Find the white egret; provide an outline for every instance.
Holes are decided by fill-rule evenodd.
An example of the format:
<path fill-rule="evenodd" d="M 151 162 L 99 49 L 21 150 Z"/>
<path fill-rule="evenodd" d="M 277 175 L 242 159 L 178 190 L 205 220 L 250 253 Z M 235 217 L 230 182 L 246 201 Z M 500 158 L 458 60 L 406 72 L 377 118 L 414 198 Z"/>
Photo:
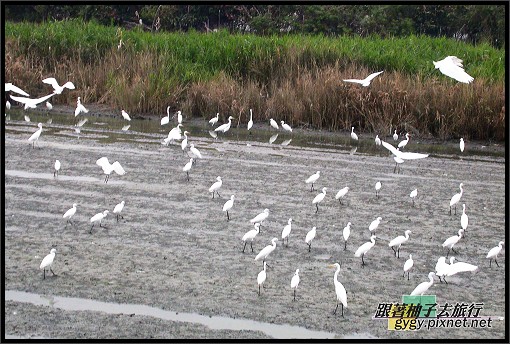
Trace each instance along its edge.
<path fill-rule="evenodd" d="M 379 225 L 382 218 L 380 217 L 378 217 L 374 220 L 373 220 L 369 226 L 370 233 L 371 232 L 375 232 Z"/>
<path fill-rule="evenodd" d="M 269 214 L 269 210 L 268 209 L 264 209 L 264 211 L 253 218 L 249 221 L 253 224 L 256 223 L 260 223 L 260 224 L 265 220 L 266 220 Z"/>
<path fill-rule="evenodd" d="M 294 289 L 294 296 L 293 301 L 297 300 L 296 299 L 296 291 L 300 281 L 299 273 L 299 269 L 296 269 L 296 271 L 291 280 L 291 289 Z"/>
<path fill-rule="evenodd" d="M 165 125 L 169 123 L 170 117 L 170 112 L 169 114 L 170 106 L 167 106 L 166 112 L 167 110 L 167 116 L 165 116 L 161 119 L 160 123 L 161 125 Z"/>
<path fill-rule="evenodd" d="M 7 99 L 6 104 L 5 106 L 7 110 L 10 110 L 11 108 L 11 104 Z"/>
<path fill-rule="evenodd" d="M 70 223 L 74 226 L 74 224 L 75 223 L 71 222 L 71 217 L 75 215 L 77 209 L 77 205 L 75 202 L 72 207 L 64 213 L 63 218 L 63 219 L 67 219 L 66 224 L 66 228 L 67 226 L 67 224 Z"/>
<path fill-rule="evenodd" d="M 356 140 L 357 142 L 358 138 L 358 137 L 356 133 L 354 133 L 354 127 L 351 127 L 351 132 L 350 136 L 351 134 L 351 139 Z"/>
<path fill-rule="evenodd" d="M 304 181 L 306 182 L 304 183 L 310 184 L 311 182 L 311 192 L 315 190 L 314 189 L 313 184 L 317 181 L 320 176 L 320 171 L 317 171 L 316 173 L 312 175 Z"/>
<path fill-rule="evenodd" d="M 389 243 L 389 247 L 391 247 L 397 257 L 398 259 L 399 257 L 399 252 L 401 245 L 407 241 L 408 241 L 409 237 L 409 233 L 411 233 L 411 230 L 406 230 L 404 234 L 406 236 L 398 236 L 390 241 Z M 394 247 L 394 246 L 398 246 L 396 251 Z"/>
<path fill-rule="evenodd" d="M 107 157 L 102 157 L 96 161 L 96 165 L 100 166 L 106 176 L 105 177 L 104 183 L 108 183 L 109 177 L 112 171 L 113 171 L 119 175 L 124 175 L 126 172 L 123 168 L 118 161 L 116 161 L 112 164 L 110 164 Z"/>
<path fill-rule="evenodd" d="M 336 267 L 336 270 L 334 276 L 334 282 L 336 297 L 337 302 L 335 310 L 332 314 L 336 314 L 339 303 L 339 301 L 342 305 L 342 316 L 343 318 L 344 307 L 346 308 L 348 307 L 347 302 L 347 298 L 346 291 L 344 287 L 341 282 L 338 281 L 338 275 L 340 271 L 341 266 L 337 263 L 334 264 L 329 266 L 332 267 Z"/>
<path fill-rule="evenodd" d="M 184 168 L 183 166 L 183 171 L 186 172 L 187 176 L 187 181 L 189 181 L 189 172 L 192 166 L 194 158 L 190 158 L 189 162 L 185 164 Z"/>
<path fill-rule="evenodd" d="M 182 113 L 179 109 L 179 111 L 177 111 L 177 116 L 178 124 L 182 124 L 183 116 L 182 118 Z"/>
<path fill-rule="evenodd" d="M 189 132 L 185 130 L 183 134 L 184 138 L 181 142 L 181 148 L 184 153 L 185 151 L 185 150 L 188 144 L 188 139 L 187 134 L 189 134 Z"/>
<path fill-rule="evenodd" d="M 461 238 L 463 234 L 464 230 L 465 229 L 461 229 L 458 231 L 458 235 L 450 237 L 443 242 L 442 247 L 448 247 L 448 252 L 446 257 L 448 257 L 450 250 L 451 250 L 456 253 L 459 253 L 453 249 L 453 247 Z"/>
<path fill-rule="evenodd" d="M 36 108 L 38 104 L 43 102 L 56 94 L 52 92 L 52 94 L 38 98 L 34 99 L 30 98 L 16 96 L 10 95 L 11 99 L 12 99 L 20 103 L 24 104 L 24 109 L 26 110 L 29 108 Z"/>
<path fill-rule="evenodd" d="M 409 258 L 404 264 L 404 266 L 403 268 L 404 272 L 403 277 L 405 277 L 405 273 L 407 272 L 408 276 L 408 281 L 409 279 L 409 275 L 410 271 L 414 264 L 414 262 L 412 258 L 412 253 L 411 255 L 410 253 Z"/>
<path fill-rule="evenodd" d="M 376 146 L 380 146 L 381 145 L 381 141 L 379 137 L 377 136 L 379 135 L 376 135 L 375 140 L 375 144 Z"/>
<path fill-rule="evenodd" d="M 42 130 L 42 123 L 38 123 L 38 125 L 39 129 L 32 134 L 28 140 L 30 142 L 32 142 L 33 146 L 33 148 L 35 148 L 35 144 L 38 140 L 41 134 Z"/>
<path fill-rule="evenodd" d="M 54 89 L 54 93 L 56 94 L 60 94 L 63 92 L 64 88 L 67 88 L 72 90 L 76 88 L 75 87 L 74 84 L 70 81 L 67 82 L 61 86 L 58 83 L 55 78 L 51 77 L 42 80 L 43 83 L 50 84 Z"/>
<path fill-rule="evenodd" d="M 273 128 L 278 129 L 279 129 L 279 127 L 277 123 L 274 119 L 270 118 L 270 124 Z"/>
<path fill-rule="evenodd" d="M 501 252 L 502 248 L 502 245 L 505 243 L 502 241 L 500 241 L 498 245 L 498 246 L 492 248 L 488 253 L 486 257 L 486 258 L 490 259 L 490 266 L 491 268 L 491 263 L 493 259 L 498 267 L 499 267 L 499 264 L 497 262 L 497 255 Z"/>
<path fill-rule="evenodd" d="M 439 258 L 435 266 L 435 273 L 438 277 L 441 283 L 444 281 L 440 279 L 443 277 L 445 283 L 447 283 L 445 277 L 447 274 L 448 270 L 450 267 L 451 266 L 447 263 L 446 262 L 446 257 L 443 256 Z"/>
<path fill-rule="evenodd" d="M 341 199 L 348 193 L 349 189 L 349 187 L 345 187 L 341 189 L 340 189 L 335 196 L 335 198 L 339 200 L 340 204 L 342 204 L 342 203 Z"/>
<path fill-rule="evenodd" d="M 348 239 L 350 235 L 351 229 L 350 230 L 351 224 L 351 222 L 348 222 L 346 226 L 343 229 L 344 246 L 344 250 L 346 250 L 347 242 Z"/>
<path fill-rule="evenodd" d="M 459 183 L 460 193 L 453 195 L 450 201 L 450 206 L 449 215 L 451 215 L 451 208 L 454 204 L 455 206 L 455 216 L 456 214 L 456 205 L 460 200 L 463 194 L 463 183 Z"/>
<path fill-rule="evenodd" d="M 344 82 L 347 82 L 358 83 L 365 87 L 369 86 L 372 80 L 373 79 L 380 74 L 384 72 L 382 71 L 378 72 L 376 72 L 371 74 L 367 77 L 364 79 L 343 79 Z"/>
<path fill-rule="evenodd" d="M 394 141 L 397 141 L 399 136 L 398 137 L 397 131 L 395 128 L 393 136 Z"/>
<path fill-rule="evenodd" d="M 108 214 L 109 212 L 110 211 L 106 210 L 101 213 L 99 213 L 91 217 L 90 221 L 92 224 L 90 231 L 90 234 L 92 234 L 92 230 L 96 222 L 99 222 L 99 226 L 102 227 L 106 227 L 101 225 L 102 221 Z"/>
<path fill-rule="evenodd" d="M 51 111 L 53 107 L 51 103 L 47 101 L 46 102 L 46 109 L 47 107 L 48 111 Z"/>
<path fill-rule="evenodd" d="M 253 248 L 252 244 L 255 237 L 260 231 L 260 223 L 255 223 L 254 228 L 255 226 L 255 228 L 251 230 L 244 234 L 245 235 L 241 238 L 244 243 L 243 251 L 242 252 L 244 253 L 247 241 L 250 240 L 250 244 L 251 250 L 253 253 Z"/>
<path fill-rule="evenodd" d="M 124 219 L 121 213 L 124 207 L 125 203 L 124 199 L 123 201 L 118 204 L 114 207 L 113 213 L 116 214 L 116 219 L 118 223 L 119 220 L 119 216 L 123 219 Z"/>
<path fill-rule="evenodd" d="M 25 95 L 23 96 L 29 97 L 30 95 L 18 87 L 14 85 L 11 83 L 5 83 L 5 92 L 10 92 L 8 91 L 14 92 L 18 94 Z"/>
<path fill-rule="evenodd" d="M 364 261 L 364 256 L 375 244 L 376 235 L 372 235 L 370 239 L 371 241 L 363 244 L 357 249 L 355 253 L 355 257 L 360 257 L 361 255 L 362 261 L 362 266 L 363 268 L 365 264 Z"/>
<path fill-rule="evenodd" d="M 26 122 L 30 122 L 31 121 L 29 116 L 27 114 L 26 116 L 25 114 L 24 119 Z"/>
<path fill-rule="evenodd" d="M 310 253 L 311 249 L 311 244 L 316 235 L 316 227 L 314 226 L 306 235 L 305 242 L 308 246 L 309 248 L 308 250 Z"/>
<path fill-rule="evenodd" d="M 282 120 L 281 123 L 282 128 L 287 131 L 292 132 L 292 128 Z"/>
<path fill-rule="evenodd" d="M 318 205 L 325 197 L 327 189 L 326 187 L 323 187 L 322 192 L 315 196 L 316 197 L 312 200 L 312 204 L 315 204 L 316 206 L 316 214 L 318 211 Z"/>
<path fill-rule="evenodd" d="M 269 140 L 269 144 L 273 144 L 276 139 L 278 138 L 279 134 L 277 133 L 273 135 L 272 135 Z"/>
<path fill-rule="evenodd" d="M 164 143 L 162 144 L 168 145 L 170 141 L 174 140 L 179 140 L 183 137 L 181 135 L 181 131 L 180 127 L 182 127 L 182 124 L 178 124 L 178 125 L 170 130 L 168 134 L 167 138 L 164 139 Z"/>
<path fill-rule="evenodd" d="M 397 165 L 398 167 L 398 173 L 400 173 L 400 167 L 399 165 L 405 162 L 404 161 L 404 160 L 396 156 L 393 156 L 393 158 L 396 164 L 395 165 L 393 173 L 395 173 L 397 170 Z"/>
<path fill-rule="evenodd" d="M 218 195 L 218 197 L 221 197 L 218 191 L 221 188 L 222 184 L 222 180 L 220 176 L 219 175 L 216 179 L 217 181 L 211 185 L 210 189 L 209 187 L 209 192 L 212 193 L 213 198 L 214 200 L 214 193 L 216 192 Z"/>
<path fill-rule="evenodd" d="M 461 225 L 462 229 L 466 230 L 468 225 L 468 217 L 465 211 L 466 209 L 466 207 L 464 203 L 463 205 L 463 212 L 461 216 Z"/>
<path fill-rule="evenodd" d="M 262 259 L 264 263 L 265 261 L 265 260 L 271 252 L 273 252 L 276 248 L 276 243 L 278 240 L 277 238 L 273 238 L 271 241 L 272 244 L 265 247 L 259 252 L 255 258 L 255 261 Z"/>
<path fill-rule="evenodd" d="M 287 238 L 287 248 L 288 246 L 288 242 L 291 231 L 292 223 L 292 218 L 289 218 L 288 223 L 283 229 L 282 232 L 282 242 L 285 243 L 285 238 Z"/>
<path fill-rule="evenodd" d="M 233 207 L 234 199 L 235 198 L 234 195 L 231 195 L 231 198 L 227 201 L 225 203 L 223 207 L 223 211 L 226 212 L 227 217 L 227 221 L 229 221 L 230 220 L 228 211 Z"/>
<path fill-rule="evenodd" d="M 429 154 L 416 153 L 412 152 L 401 152 L 401 151 L 390 144 L 382 140 L 381 139 L 381 144 L 386 148 L 394 155 L 399 158 L 405 160 L 411 160 L 420 159 L 428 157 Z"/>
<path fill-rule="evenodd" d="M 471 264 L 463 262 L 461 262 L 453 263 L 454 257 L 451 257 L 450 271 L 447 275 L 449 276 L 454 275 L 461 272 L 475 272 L 478 268 L 478 266 Z"/>
<path fill-rule="evenodd" d="M 252 109 L 250 109 L 250 120 L 248 122 L 247 126 L 247 130 L 250 130 L 252 128 L 253 124 Z"/>
<path fill-rule="evenodd" d="M 44 257 L 40 265 L 40 269 L 43 269 L 43 279 L 45 279 L 45 273 L 46 267 L 49 267 L 49 270 L 53 273 L 51 274 L 56 275 L 51 268 L 55 258 L 56 250 L 57 249 L 53 248 L 50 251 L 50 253 Z"/>
<path fill-rule="evenodd" d="M 465 147 L 465 144 L 463 138 L 460 138 L 460 144 L 459 142 L 460 151 L 463 152 Z"/>
<path fill-rule="evenodd" d="M 235 118 L 231 116 L 228 117 L 228 122 L 224 124 L 223 124 L 215 129 L 215 131 L 223 131 L 221 132 L 225 133 L 230 129 L 231 125 L 231 120 Z"/>
<path fill-rule="evenodd" d="M 263 265 L 263 270 L 259 272 L 258 277 L 257 275 L 258 292 L 259 297 L 260 295 L 260 291 L 261 285 L 265 282 L 266 278 L 266 262 L 264 262 Z"/>
<path fill-rule="evenodd" d="M 376 198 L 380 197 L 379 196 L 379 190 L 381 189 L 382 185 L 380 181 L 379 181 L 377 182 L 376 182 L 375 186 L 376 194 Z"/>
<path fill-rule="evenodd" d="M 418 285 L 410 294 L 411 295 L 417 295 L 421 296 L 422 295 L 432 286 L 434 282 L 433 277 L 436 274 L 433 272 L 429 272 L 428 276 L 429 280 L 429 282 L 423 282 Z"/>
<path fill-rule="evenodd" d="M 83 112 L 84 113 L 88 113 L 89 111 L 89 110 L 85 108 L 81 102 L 81 98 L 79 96 L 77 99 L 77 106 L 74 113 L 75 117 L 79 115 L 79 114 Z"/>
<path fill-rule="evenodd" d="M 55 171 L 54 172 L 54 178 L 58 177 L 58 174 L 61 167 L 61 164 L 59 160 L 57 159 L 55 162 L 54 167 Z"/>
<path fill-rule="evenodd" d="M 129 121 L 131 121 L 131 119 L 129 115 L 126 111 L 122 109 L 121 112 L 122 117 L 126 120 Z"/>
<path fill-rule="evenodd" d="M 199 151 L 194 145 L 195 144 L 190 144 L 190 149 L 191 153 L 193 153 L 196 157 L 201 159 L 203 158 L 201 153 Z"/>
<path fill-rule="evenodd" d="M 417 189 L 413 189 L 415 190 L 412 190 L 410 194 L 410 198 L 411 198 L 413 203 L 412 204 L 414 208 L 414 200 L 417 196 Z"/>
<path fill-rule="evenodd" d="M 217 115 L 209 120 L 209 123 L 213 126 L 218 122 L 219 118 L 219 113 L 217 113 Z"/>
<path fill-rule="evenodd" d="M 464 71 L 462 63 L 462 60 L 461 60 L 455 56 L 448 56 L 442 60 L 438 61 L 433 61 L 435 68 L 440 70 L 441 73 L 463 83 L 470 83 L 475 79 Z"/>
<path fill-rule="evenodd" d="M 401 141 L 398 145 L 398 148 L 403 148 L 408 144 L 409 140 L 409 135 L 407 132 L 405 135 L 406 139 Z"/>

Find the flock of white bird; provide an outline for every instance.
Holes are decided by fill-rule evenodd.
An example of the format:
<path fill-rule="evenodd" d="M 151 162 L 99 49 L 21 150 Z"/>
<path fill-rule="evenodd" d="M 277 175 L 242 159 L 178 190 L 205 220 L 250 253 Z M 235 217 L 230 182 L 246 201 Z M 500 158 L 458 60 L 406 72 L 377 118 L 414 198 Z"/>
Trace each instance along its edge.
<path fill-rule="evenodd" d="M 433 275 L 437 276 L 441 282 L 447 283 L 445 278 L 466 271 L 474 271 L 479 267 L 463 262 L 454 263 L 454 257 L 450 257 L 450 264 L 445 263 L 451 251 L 456 252 L 454 247 L 464 235 L 468 225 L 468 218 L 465 203 L 461 217 L 461 228 L 457 235 L 447 238 L 441 246 L 448 249 L 447 255 L 438 259 L 435 270 L 428 274 L 429 280 L 418 285 L 409 295 L 423 295 L 434 283 Z M 190 145 L 187 131 L 182 132 L 182 112 L 177 111 L 177 126 L 171 129 L 161 144 L 165 145 L 181 140 L 180 147 L 184 153 L 189 144 L 189 151 L 192 155 L 182 169 L 188 181 L 191 168 L 202 155 L 192 142 Z M 25 109 L 31 108 L 57 94 L 61 94 L 64 88 L 75 89 L 72 81 L 60 86 L 54 78 L 46 78 L 43 82 L 52 85 L 55 90 L 52 94 L 35 99 L 26 98 L 30 95 L 11 83 L 5 83 L 5 90 L 20 94 L 27 97 L 11 96 L 11 99 L 23 104 Z M 382 140 L 376 134 L 375 145 L 386 147 L 393 155 L 396 163 L 394 171 L 405 161 L 426 158 L 428 154 L 408 152 L 403 151 L 409 142 L 410 136 L 407 132 L 404 139 L 396 147 Z M 460 82 L 469 83 L 474 80 L 462 69 L 462 61 L 454 56 L 449 56 L 438 62 L 433 62 L 435 67 L 444 74 Z M 271 239 L 271 244 L 263 248 L 255 257 L 254 261 L 263 261 L 263 270 L 257 275 L 258 295 L 267 277 L 267 257 L 276 249 L 279 238 Z M 248 241 L 253 253 L 253 242 L 264 222 L 269 217 L 269 209 L 266 209 L 249 221 L 255 226 L 242 237 L 244 254 Z M 377 237 L 375 233 L 383 218 L 377 217 L 368 227 L 371 234 L 370 241 L 364 243 L 355 251 L 354 256 L 361 257 L 361 267 L 365 266 L 364 256 L 375 246 Z M 347 304 L 347 291 L 338 279 L 341 268 L 340 264 L 336 263 L 330 266 L 336 268 L 333 278 L 337 301 L 335 311 L 342 305 L 342 317 Z M 123 176 L 126 172 L 117 160 L 111 165 L 107 157 L 101 157 L 95 163 L 102 168 L 105 175 L 104 183 L 108 182 L 109 177 L 112 172 Z M 401 246 L 410 239 L 411 230 L 406 230 L 404 234 L 391 240 L 389 245 L 398 259 Z M 47 268 L 53 273 L 51 267 L 57 251 L 53 247 L 50 252 L 42 261 L 40 267 L 43 271 L 43 279 Z M 109 213 L 109 209 L 90 217 L 90 234 L 97 223 L 102 227 L 102 222 Z M 500 241 L 498 245 L 488 251 L 487 257 L 490 268 L 493 260 L 499 266 L 496 259 L 502 248 L 504 242 Z M 358 83 L 365 87 L 369 86 L 373 79 L 384 71 L 371 74 L 365 79 L 346 79 L 342 81 Z M 296 292 L 300 281 L 299 274 L 300 269 L 296 269 L 290 283 L 293 294 L 293 300 L 296 300 Z M 220 198 L 219 190 L 222 186 L 223 180 L 219 175 L 209 189 L 213 199 L 216 193 Z M 319 205 L 326 197 L 327 188 L 323 187 L 321 192 L 313 198 L 312 204 L 319 213 Z M 234 117 L 229 116 L 226 123 L 220 125 L 214 129 L 215 133 L 227 133 L 231 127 Z M 281 234 L 283 244 L 287 238 L 287 247 L 292 227 L 292 218 L 289 218 Z M 304 239 L 310 252 L 317 229 L 315 225 L 306 235 Z M 314 187 L 321 175 L 319 170 L 305 180 L 305 184 L 311 184 L 310 191 L 315 191 Z M 414 264 L 411 253 L 403 266 L 403 277 L 408 276 Z M 460 191 L 450 199 L 450 216 L 452 207 L 458 204 L 463 194 L 463 185 L 461 182 Z M 235 196 L 231 195 L 222 208 L 230 221 L 229 211 L 233 208 Z M 71 220 L 77 210 L 76 202 L 62 217 L 69 223 L 74 224 Z M 34 147 L 42 132 L 42 124 L 38 123 L 39 128 L 28 140 Z M 347 243 L 351 230 L 351 222 L 348 222 L 343 231 L 344 249 L 347 249 Z M 336 192 L 335 198 L 341 203 L 350 190 L 347 186 Z M 75 116 L 88 112 L 78 96 Z M 118 221 L 125 204 L 124 200 L 116 205 L 113 211 Z M 167 107 L 167 115 L 161 119 L 161 126 L 170 123 L 170 107 Z M 56 159 L 54 177 L 57 178 L 62 163 Z M 379 180 L 375 185 L 375 195 L 378 199 L 382 185 Z M 250 108 L 250 118 L 247 124 L 247 131 L 253 127 L 253 112 Z M 410 194 L 413 207 L 419 190 L 413 189 Z M 219 113 L 208 121 L 214 127 L 219 121 Z M 279 121 L 283 130 L 292 132 L 292 128 L 283 121 Z M 269 121 L 270 128 L 279 129 L 277 121 L 272 118 Z M 130 116 L 123 108 L 120 113 L 125 120 L 130 121 Z M 358 142 L 358 136 L 351 126 L 351 139 Z M 460 138 L 460 152 L 464 151 L 464 140 Z M 393 136 L 394 142 L 400 138 L 395 129 Z M 11 108 L 8 101 L 6 107 Z M 46 104 L 49 110 L 51 105 Z"/>

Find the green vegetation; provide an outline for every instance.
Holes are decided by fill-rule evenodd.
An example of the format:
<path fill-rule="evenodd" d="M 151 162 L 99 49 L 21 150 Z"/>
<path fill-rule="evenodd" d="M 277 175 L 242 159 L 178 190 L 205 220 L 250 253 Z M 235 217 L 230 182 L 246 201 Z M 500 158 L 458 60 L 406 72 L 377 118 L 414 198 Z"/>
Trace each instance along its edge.
<path fill-rule="evenodd" d="M 42 94 L 49 90 L 41 81 L 41 77 L 54 76 L 60 81 L 72 80 L 78 88 L 57 98 L 71 105 L 79 94 L 85 103 L 98 102 L 125 109 L 131 113 L 149 113 L 164 114 L 168 105 L 189 115 L 206 117 L 219 111 L 223 118 L 231 114 L 245 123 L 249 107 L 254 109 L 255 120 L 264 120 L 270 117 L 282 118 L 292 124 L 337 130 L 349 129 L 352 124 L 361 130 L 387 133 L 394 126 L 422 135 L 504 140 L 504 100 L 505 51 L 483 43 L 475 46 L 450 39 L 413 36 L 395 38 L 309 35 L 301 34 L 260 37 L 252 34 L 230 34 L 225 30 L 207 34 L 191 31 L 187 33 L 146 32 L 140 29 L 128 30 L 80 20 L 45 22 L 42 24 L 5 22 L 6 52 L 6 80 L 24 87 L 32 94 Z M 463 60 L 466 71 L 476 79 L 471 85 L 459 84 L 436 71 L 431 61 L 443 59 L 446 55 L 454 55 Z M 342 78 L 362 77 L 378 70 L 386 71 L 369 88 L 343 83 Z M 120 38 L 124 44 L 118 49 Z"/>

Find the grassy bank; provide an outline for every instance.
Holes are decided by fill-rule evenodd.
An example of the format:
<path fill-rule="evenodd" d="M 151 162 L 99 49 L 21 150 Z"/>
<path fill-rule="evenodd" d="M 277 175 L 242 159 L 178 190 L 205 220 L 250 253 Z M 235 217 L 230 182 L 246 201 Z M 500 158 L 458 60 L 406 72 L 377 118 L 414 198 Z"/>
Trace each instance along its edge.
<path fill-rule="evenodd" d="M 505 139 L 504 50 L 497 50 L 487 45 L 474 46 L 443 38 L 413 37 L 395 39 L 307 36 L 258 37 L 253 35 L 229 35 L 226 31 L 213 34 L 192 33 L 152 33 L 135 30 L 129 31 L 74 20 L 65 22 L 53 22 L 40 25 L 28 23 L 5 23 L 6 45 L 6 80 L 26 88 L 29 93 L 37 95 L 49 92 L 49 86 L 41 83 L 42 78 L 53 75 L 60 81 L 72 80 L 78 88 L 54 98 L 55 102 L 74 103 L 78 95 L 85 103 L 98 102 L 136 114 L 154 113 L 163 115 L 168 104 L 175 110 L 180 109 L 187 115 L 208 117 L 219 111 L 223 119 L 231 115 L 247 123 L 248 109 L 254 108 L 254 120 L 282 119 L 295 126 L 303 125 L 321 129 L 344 130 L 353 125 L 359 130 L 386 133 L 393 127 L 420 135 L 447 138 L 462 136 L 473 139 Z M 448 55 L 455 55 L 464 60 L 466 71 L 476 79 L 471 85 L 458 84 L 434 69 L 432 62 Z M 367 88 L 342 82 L 342 79 L 367 75 L 376 70 L 386 71 Z M 121 37 L 124 45 L 117 49 Z"/>

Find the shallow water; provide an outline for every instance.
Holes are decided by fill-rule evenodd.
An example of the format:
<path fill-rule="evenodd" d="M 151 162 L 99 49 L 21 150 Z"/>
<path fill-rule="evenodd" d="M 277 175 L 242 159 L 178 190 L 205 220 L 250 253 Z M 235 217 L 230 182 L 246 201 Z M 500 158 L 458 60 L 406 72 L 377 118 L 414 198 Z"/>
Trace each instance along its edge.
<path fill-rule="evenodd" d="M 302 327 L 296 326 L 266 323 L 245 319 L 236 319 L 228 317 L 218 316 L 207 316 L 194 313 L 180 313 L 144 305 L 110 303 L 87 299 L 55 296 L 45 296 L 21 291 L 7 290 L 5 293 L 5 300 L 28 303 L 38 306 L 48 306 L 64 310 L 75 311 L 93 311 L 104 312 L 110 314 L 130 314 L 155 317 L 166 320 L 199 324 L 204 325 L 214 330 L 240 330 L 260 331 L 274 338 L 280 339 L 285 338 L 324 339 L 331 339 L 335 337 L 335 333 L 320 331 L 313 331 Z"/>

